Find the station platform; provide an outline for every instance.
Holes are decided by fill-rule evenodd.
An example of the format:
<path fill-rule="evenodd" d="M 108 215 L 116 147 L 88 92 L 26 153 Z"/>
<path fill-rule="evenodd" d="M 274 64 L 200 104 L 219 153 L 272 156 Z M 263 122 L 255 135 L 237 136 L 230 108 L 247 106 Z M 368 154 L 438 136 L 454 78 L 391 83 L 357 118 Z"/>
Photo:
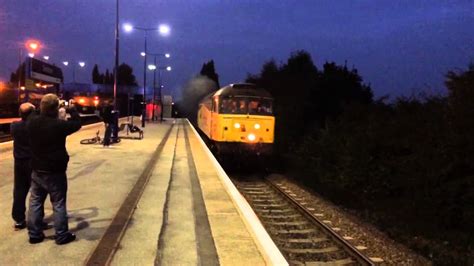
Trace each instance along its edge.
<path fill-rule="evenodd" d="M 68 210 L 70 230 L 77 235 L 77 241 L 58 247 L 53 240 L 54 229 L 45 230 L 46 239 L 42 244 L 30 245 L 26 229 L 14 232 L 11 216 L 13 177 L 13 160 L 10 142 L 0 144 L 0 265 L 41 265 L 45 264 L 76 265 L 243 265 L 287 265 L 286 261 L 270 238 L 249 206 L 233 185 L 192 126 L 186 119 L 166 121 L 162 123 L 147 123 L 143 140 L 125 138 L 119 143 L 105 149 L 101 144 L 81 145 L 79 140 L 94 137 L 97 130 L 103 131 L 103 124 L 89 125 L 67 138 L 67 147 L 70 157 L 68 172 Z M 45 206 L 45 221 L 52 225 L 53 221 L 51 205 L 47 199 Z"/>

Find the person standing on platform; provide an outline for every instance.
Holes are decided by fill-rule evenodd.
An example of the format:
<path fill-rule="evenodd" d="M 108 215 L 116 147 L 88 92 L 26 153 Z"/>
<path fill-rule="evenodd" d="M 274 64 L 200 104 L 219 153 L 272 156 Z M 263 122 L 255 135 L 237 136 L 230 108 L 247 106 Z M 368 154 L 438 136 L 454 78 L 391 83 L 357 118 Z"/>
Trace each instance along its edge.
<path fill-rule="evenodd" d="M 105 129 L 103 145 L 105 147 L 109 147 L 109 146 L 111 142 L 111 136 L 113 129 L 113 109 L 111 104 L 110 103 L 106 103 L 105 108 L 104 106 L 102 117 L 105 124 L 106 129 Z"/>
<path fill-rule="evenodd" d="M 31 177 L 31 172 L 32 172 L 30 164 L 31 158 L 31 152 L 27 128 L 27 117 L 35 110 L 35 106 L 30 103 L 24 103 L 20 105 L 19 112 L 22 121 L 12 122 L 10 131 L 13 138 L 14 171 L 13 205 L 12 208 L 12 217 L 15 222 L 14 227 L 15 230 L 20 230 L 26 228 L 25 212 L 26 212 L 25 202 L 30 187 Z"/>
<path fill-rule="evenodd" d="M 72 117 L 66 121 L 58 119 L 59 100 L 57 96 L 53 94 L 48 94 L 42 97 L 40 105 L 40 115 L 32 115 L 27 123 L 27 127 L 32 155 L 31 165 L 32 169 L 29 210 L 28 215 L 28 221 L 29 243 L 34 244 L 42 242 L 44 238 L 42 223 L 44 215 L 44 202 L 48 194 L 53 205 L 54 219 L 54 225 L 56 234 L 55 239 L 57 245 L 66 244 L 75 240 L 76 236 L 69 232 L 66 204 L 67 186 L 67 180 L 66 171 L 69 158 L 66 148 L 66 137 L 71 134 L 77 131 L 81 128 L 81 124 L 79 115 L 73 105 L 67 108 L 67 112 Z"/>

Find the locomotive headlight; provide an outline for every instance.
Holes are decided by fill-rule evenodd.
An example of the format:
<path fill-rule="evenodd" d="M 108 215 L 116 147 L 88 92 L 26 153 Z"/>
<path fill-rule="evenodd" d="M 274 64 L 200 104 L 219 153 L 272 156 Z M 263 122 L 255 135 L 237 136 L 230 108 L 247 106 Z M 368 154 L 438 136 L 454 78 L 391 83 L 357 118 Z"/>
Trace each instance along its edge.
<path fill-rule="evenodd" d="M 249 141 L 255 141 L 256 137 L 254 134 L 249 134 L 247 137 Z"/>
<path fill-rule="evenodd" d="M 260 124 L 256 123 L 254 126 L 255 129 L 260 129 L 261 125 L 260 127 Z"/>
<path fill-rule="evenodd" d="M 238 123 L 235 123 L 234 126 L 237 130 L 238 129 L 242 126 Z"/>

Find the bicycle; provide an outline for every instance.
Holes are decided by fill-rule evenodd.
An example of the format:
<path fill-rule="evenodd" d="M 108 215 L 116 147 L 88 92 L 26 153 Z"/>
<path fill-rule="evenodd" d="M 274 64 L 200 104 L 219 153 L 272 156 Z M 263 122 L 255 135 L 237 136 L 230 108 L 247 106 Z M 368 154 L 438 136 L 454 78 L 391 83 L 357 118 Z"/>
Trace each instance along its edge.
<path fill-rule="evenodd" d="M 97 143 L 102 144 L 102 140 L 100 136 L 99 135 L 100 131 L 99 130 L 96 132 L 96 136 L 93 138 L 88 139 L 84 139 L 79 142 L 82 144 L 93 144 Z"/>

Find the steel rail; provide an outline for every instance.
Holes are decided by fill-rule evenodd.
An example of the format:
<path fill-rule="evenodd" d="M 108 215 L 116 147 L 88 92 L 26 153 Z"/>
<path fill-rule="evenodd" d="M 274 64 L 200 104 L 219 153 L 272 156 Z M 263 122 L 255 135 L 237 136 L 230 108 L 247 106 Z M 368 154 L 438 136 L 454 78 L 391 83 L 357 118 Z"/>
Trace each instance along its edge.
<path fill-rule="evenodd" d="M 307 209 L 284 191 L 277 185 L 273 182 L 267 178 L 264 178 L 265 182 L 271 186 L 271 187 L 285 198 L 293 205 L 307 218 L 324 231 L 347 252 L 360 264 L 363 265 L 376 265 L 371 259 L 361 252 L 331 228 L 322 222 L 314 215 Z"/>

